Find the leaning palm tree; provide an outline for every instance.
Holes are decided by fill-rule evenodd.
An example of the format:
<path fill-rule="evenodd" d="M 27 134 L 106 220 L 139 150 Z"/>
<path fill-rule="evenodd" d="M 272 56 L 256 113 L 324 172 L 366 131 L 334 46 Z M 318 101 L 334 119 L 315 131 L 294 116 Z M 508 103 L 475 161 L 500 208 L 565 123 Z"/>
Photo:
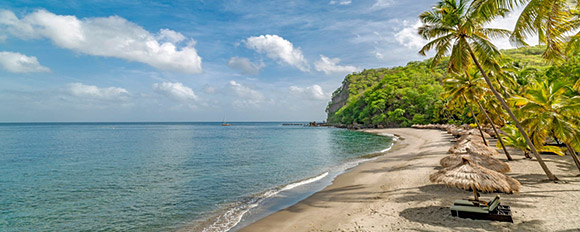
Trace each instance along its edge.
<path fill-rule="evenodd" d="M 522 123 L 525 127 L 529 128 L 529 131 L 534 131 L 534 135 L 532 139 L 541 149 L 547 138 L 555 138 L 564 142 L 578 169 L 580 170 L 580 159 L 576 154 L 575 149 L 573 148 L 580 133 L 580 128 L 576 125 L 580 116 L 580 96 L 569 97 L 565 94 L 568 86 L 567 82 L 559 80 L 536 82 L 528 92 L 523 97 L 515 97 L 511 99 L 517 105 L 521 107 L 520 110 L 524 116 Z"/>
<path fill-rule="evenodd" d="M 455 103 L 455 105 L 463 105 L 462 103 L 467 106 L 477 126 L 481 136 L 483 142 L 487 147 L 488 145 L 482 130 L 481 125 L 474 112 L 471 106 L 471 103 L 466 96 L 467 94 L 472 100 L 474 91 L 471 89 L 476 87 L 470 75 L 466 74 L 464 75 L 451 75 L 443 81 L 444 83 L 444 88 L 446 91 L 443 95 L 444 98 L 448 98 L 451 102 L 449 103 Z"/>
<path fill-rule="evenodd" d="M 419 52 L 422 55 L 426 55 L 428 51 L 432 50 L 436 51 L 432 61 L 432 65 L 437 65 L 445 55 L 451 52 L 448 67 L 450 72 L 462 73 L 470 67 L 474 63 L 482 74 L 489 88 L 505 110 L 510 116 L 516 126 L 524 137 L 529 147 L 549 179 L 554 181 L 558 179 L 549 169 L 535 148 L 532 142 L 503 98 L 495 88 L 481 64 L 492 64 L 501 57 L 499 50 L 490 41 L 490 39 L 508 36 L 511 32 L 507 30 L 491 28 L 484 28 L 483 25 L 490 22 L 496 17 L 505 14 L 507 10 L 499 7 L 493 14 L 476 7 L 469 7 L 467 0 L 443 0 L 436 5 L 433 10 L 425 12 L 420 15 L 420 19 L 423 24 L 418 30 L 419 35 L 428 40 L 433 39 L 424 46 Z"/>
<path fill-rule="evenodd" d="M 523 152 L 525 157 L 531 159 L 528 148 L 529 148 L 519 130 L 511 125 L 507 125 L 501 129 L 505 134 L 504 135 L 502 139 L 506 145 L 519 149 Z"/>
<path fill-rule="evenodd" d="M 474 102 L 478 105 L 480 110 L 487 120 L 492 126 L 494 132 L 498 138 L 503 150 L 508 160 L 512 160 L 511 156 L 504 145 L 500 135 L 497 130 L 493 121 L 487 112 L 479 101 L 484 100 L 483 95 L 488 92 L 488 89 L 484 87 L 484 81 L 482 77 L 476 74 L 477 72 L 472 73 L 467 70 L 464 75 L 451 75 L 444 80 L 444 88 L 446 91 L 443 96 L 448 98 L 452 101 L 459 101 L 463 99 L 470 110 L 473 117 L 477 125 L 484 143 L 487 145 L 485 138 L 483 135 L 479 121 L 472 110 L 470 102 Z"/>

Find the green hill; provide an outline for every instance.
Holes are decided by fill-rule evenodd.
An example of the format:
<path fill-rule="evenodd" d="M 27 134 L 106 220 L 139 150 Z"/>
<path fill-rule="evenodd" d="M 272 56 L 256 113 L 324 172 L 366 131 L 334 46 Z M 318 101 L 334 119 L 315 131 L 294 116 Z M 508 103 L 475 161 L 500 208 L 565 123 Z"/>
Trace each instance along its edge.
<path fill-rule="evenodd" d="M 464 120 L 461 116 L 452 117 L 444 110 L 444 100 L 440 98 L 442 91 L 442 81 L 446 75 L 446 60 L 431 71 L 430 64 L 431 60 L 409 62 L 405 67 L 370 69 L 347 75 L 343 81 L 342 86 L 335 90 L 326 109 L 328 116 L 327 121 L 332 124 L 339 125 L 359 125 L 365 127 L 407 127 L 413 124 L 440 123 L 455 122 L 455 120 Z M 544 69 L 549 66 L 540 58 L 543 51 L 542 47 L 528 47 L 519 49 L 503 50 L 504 61 L 515 61 L 526 66 Z"/>

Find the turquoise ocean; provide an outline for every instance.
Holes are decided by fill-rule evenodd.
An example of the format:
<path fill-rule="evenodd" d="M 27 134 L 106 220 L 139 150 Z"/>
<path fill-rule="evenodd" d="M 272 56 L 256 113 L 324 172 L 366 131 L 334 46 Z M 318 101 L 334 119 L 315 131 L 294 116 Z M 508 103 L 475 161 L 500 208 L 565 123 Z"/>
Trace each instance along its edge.
<path fill-rule="evenodd" d="M 294 204 L 330 184 L 335 177 L 364 160 L 366 155 L 390 149 L 393 138 L 335 128 L 292 126 L 282 126 L 281 122 L 249 123 L 234 122 L 228 127 L 214 123 L 0 123 L 0 231 L 177 231 L 182 230 L 205 231 L 220 231 L 235 230 L 272 213 Z"/>

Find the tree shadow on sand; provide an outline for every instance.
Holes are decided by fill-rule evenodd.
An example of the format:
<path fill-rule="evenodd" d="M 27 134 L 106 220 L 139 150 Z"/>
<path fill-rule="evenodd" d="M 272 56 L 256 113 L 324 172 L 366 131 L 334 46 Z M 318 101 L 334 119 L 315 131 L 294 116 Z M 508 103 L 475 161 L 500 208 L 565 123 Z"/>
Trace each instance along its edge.
<path fill-rule="evenodd" d="M 395 192 L 392 193 L 392 201 L 399 203 L 437 201 L 436 205 L 407 209 L 401 212 L 400 216 L 412 221 L 448 227 L 453 227 L 454 229 L 461 230 L 479 228 L 492 231 L 504 228 L 512 230 L 526 231 L 537 231 L 538 224 L 541 224 L 539 220 L 523 221 L 517 221 L 517 215 L 514 215 L 515 224 L 502 222 L 481 221 L 477 220 L 455 218 L 451 216 L 450 207 L 455 199 L 461 199 L 473 196 L 471 190 L 462 190 L 445 186 L 440 184 L 432 184 L 419 187 L 418 190 L 412 188 Z M 514 208 L 536 208 L 535 201 L 528 199 L 528 195 L 522 196 L 517 194 L 483 193 L 481 196 L 485 199 L 491 200 L 495 195 L 500 194 L 502 198 L 502 202 L 506 203 Z M 533 197 L 545 197 L 549 196 L 539 192 L 533 194 Z M 535 226 L 537 230 L 527 230 Z M 457 224 L 457 228 L 452 226 Z"/>
<path fill-rule="evenodd" d="M 538 231 L 542 229 L 543 222 L 539 220 L 521 221 L 513 223 L 505 222 L 499 222 L 483 220 L 476 220 L 459 218 L 451 216 L 449 207 L 437 206 L 427 206 L 423 207 L 410 208 L 403 210 L 400 214 L 400 216 L 410 221 L 435 226 L 441 227 L 458 231 L 466 231 L 477 229 L 477 230 L 494 231 L 508 230 L 511 231 Z"/>

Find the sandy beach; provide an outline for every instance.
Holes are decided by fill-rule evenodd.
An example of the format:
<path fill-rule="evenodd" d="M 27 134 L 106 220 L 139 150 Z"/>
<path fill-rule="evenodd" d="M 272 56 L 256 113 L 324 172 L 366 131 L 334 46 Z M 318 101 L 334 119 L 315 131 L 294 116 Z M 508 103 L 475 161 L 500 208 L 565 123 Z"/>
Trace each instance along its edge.
<path fill-rule="evenodd" d="M 439 160 L 447 155 L 447 151 L 452 145 L 452 137 L 443 131 L 403 128 L 399 129 L 382 129 L 366 130 L 366 132 L 380 134 L 394 134 L 400 137 L 393 149 L 377 159 L 364 163 L 337 177 L 330 186 L 293 206 L 273 214 L 256 222 L 240 230 L 249 232 L 272 231 L 505 231 L 580 231 L 579 209 L 580 189 L 580 181 L 579 172 L 572 162 L 571 157 L 543 156 L 549 167 L 560 179 L 559 183 L 549 182 L 536 161 L 524 159 L 523 154 L 516 150 L 510 149 L 515 160 L 508 162 L 512 170 L 508 175 L 520 181 L 522 185 L 520 193 L 510 195 L 501 193 L 502 203 L 512 206 L 514 223 L 486 221 L 456 218 L 451 216 L 449 209 L 454 200 L 470 197 L 472 193 L 438 184 L 432 184 L 428 179 L 428 175 L 440 169 Z M 491 198 L 495 194 L 481 194 L 485 198 Z M 501 152 L 499 160 L 507 161 Z"/>

